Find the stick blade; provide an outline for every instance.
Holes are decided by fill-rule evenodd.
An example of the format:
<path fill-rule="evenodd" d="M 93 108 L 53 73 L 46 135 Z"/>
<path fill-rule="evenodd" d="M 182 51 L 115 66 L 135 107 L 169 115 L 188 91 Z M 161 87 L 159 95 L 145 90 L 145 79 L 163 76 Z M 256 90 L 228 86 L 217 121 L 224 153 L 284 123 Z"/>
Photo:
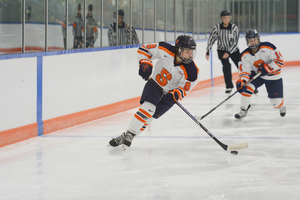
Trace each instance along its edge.
<path fill-rule="evenodd" d="M 227 150 L 228 151 L 238 151 L 246 149 L 248 147 L 248 143 L 247 142 L 243 142 L 245 143 L 242 143 L 234 145 L 228 145 Z"/>
<path fill-rule="evenodd" d="M 195 119 L 199 120 L 198 121 L 202 120 L 202 116 L 195 115 L 195 117 L 194 115 Z"/>

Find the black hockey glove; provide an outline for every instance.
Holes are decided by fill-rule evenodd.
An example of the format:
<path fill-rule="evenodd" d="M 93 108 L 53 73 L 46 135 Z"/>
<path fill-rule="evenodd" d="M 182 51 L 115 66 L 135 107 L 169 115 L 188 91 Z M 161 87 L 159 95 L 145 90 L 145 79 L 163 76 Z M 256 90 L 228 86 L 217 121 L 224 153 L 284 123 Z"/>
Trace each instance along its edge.
<path fill-rule="evenodd" d="M 269 74 L 273 72 L 273 68 L 271 68 L 268 64 L 264 63 L 263 66 L 260 67 L 257 72 L 259 72 L 257 73 L 261 72 L 261 76 L 264 76 Z"/>
<path fill-rule="evenodd" d="M 143 79 L 147 81 L 149 78 L 152 72 L 153 65 L 151 60 L 146 59 L 142 59 L 141 61 L 140 59 L 139 65 L 140 63 L 139 68 L 139 74 Z"/>
<path fill-rule="evenodd" d="M 236 86 L 239 93 L 245 92 L 247 89 L 245 85 L 246 81 L 241 79 L 238 79 L 236 82 Z"/>
<path fill-rule="evenodd" d="M 163 97 L 163 101 L 167 103 L 171 106 L 176 102 L 174 101 L 177 101 L 182 99 L 181 96 L 181 92 L 177 89 L 173 89 L 175 90 L 171 90 Z"/>

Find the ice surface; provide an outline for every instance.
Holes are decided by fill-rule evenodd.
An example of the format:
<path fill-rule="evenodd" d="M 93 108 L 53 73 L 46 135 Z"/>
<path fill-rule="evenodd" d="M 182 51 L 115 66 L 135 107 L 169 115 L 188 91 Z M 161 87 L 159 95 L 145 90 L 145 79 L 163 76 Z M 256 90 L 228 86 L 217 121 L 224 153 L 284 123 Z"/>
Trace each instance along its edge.
<path fill-rule="evenodd" d="M 265 199 L 300 199 L 300 103 L 299 82 L 300 67 L 283 67 L 284 92 L 287 105 L 287 113 L 285 117 L 280 117 L 278 110 L 273 109 L 269 102 L 264 86 L 259 89 L 259 94 L 252 97 L 252 106 L 245 118 L 241 120 L 234 120 L 234 114 L 238 112 L 240 99 L 238 93 L 200 122 L 220 140 L 227 145 L 248 142 L 249 147 L 235 155 L 225 151 L 213 140 L 179 108 L 175 105 L 171 110 L 158 120 L 154 120 L 152 124 L 139 136 L 133 140 L 132 146 L 125 151 L 120 147 L 115 148 L 107 146 L 109 140 L 125 131 L 137 108 L 116 115 L 50 134 L 35 138 L 9 146 L 0 149 L 0 200 L 18 199 L 27 200 L 97 200 L 101 199 L 106 200 L 114 199 L 133 200 L 214 199 L 242 200 Z M 181 103 L 192 115 L 204 115 L 219 103 L 226 98 L 224 85 L 218 85 L 214 87 L 192 92 Z"/>

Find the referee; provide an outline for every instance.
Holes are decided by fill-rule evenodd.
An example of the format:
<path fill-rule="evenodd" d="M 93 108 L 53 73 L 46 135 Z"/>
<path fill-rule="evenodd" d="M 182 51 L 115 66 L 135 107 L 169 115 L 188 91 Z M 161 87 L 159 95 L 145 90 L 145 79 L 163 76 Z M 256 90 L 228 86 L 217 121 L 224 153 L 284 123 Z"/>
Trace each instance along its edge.
<path fill-rule="evenodd" d="M 238 46 L 239 35 L 239 31 L 238 27 L 234 24 L 230 23 L 231 15 L 228 10 L 223 10 L 220 14 L 221 19 L 222 23 L 216 25 L 211 32 L 208 40 L 206 52 L 206 59 L 209 60 L 209 53 L 215 41 L 218 40 L 217 46 L 218 56 L 222 63 L 223 67 L 223 71 L 226 87 L 225 93 L 229 95 L 231 93 L 233 86 L 232 80 L 231 65 L 229 61 L 229 57 L 230 57 L 238 69 L 238 63 L 240 60 L 240 52 Z"/>
<path fill-rule="evenodd" d="M 139 44 L 139 40 L 136 32 L 134 28 L 127 23 L 126 23 L 123 21 L 125 13 L 123 9 L 120 10 L 118 10 L 118 19 L 117 18 L 118 23 L 117 25 L 116 22 L 114 22 L 110 24 L 108 32 L 108 41 L 110 46 L 127 45 L 135 44 Z M 118 45 L 117 42 L 117 37 L 116 30 L 116 26 L 118 26 Z M 114 18 L 116 18 L 117 16 L 115 12 L 114 14 Z M 131 41 L 130 38 L 130 34 L 131 36 Z"/>

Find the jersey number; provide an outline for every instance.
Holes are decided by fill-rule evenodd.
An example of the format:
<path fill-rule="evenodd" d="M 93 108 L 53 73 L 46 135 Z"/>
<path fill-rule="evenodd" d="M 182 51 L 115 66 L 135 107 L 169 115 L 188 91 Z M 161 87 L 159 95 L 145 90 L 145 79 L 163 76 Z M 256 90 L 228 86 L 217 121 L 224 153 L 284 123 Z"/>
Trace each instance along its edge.
<path fill-rule="evenodd" d="M 156 44 L 148 44 L 146 47 L 149 49 L 155 48 L 156 46 Z"/>
<path fill-rule="evenodd" d="M 261 59 L 256 61 L 255 61 L 253 65 L 258 68 L 260 68 L 263 64 L 265 62 Z"/>
<path fill-rule="evenodd" d="M 259 68 L 263 65 L 264 61 L 261 59 L 256 61 L 255 61 L 253 65 L 258 68 Z M 275 52 L 275 56 L 276 55 L 278 60 L 280 60 L 280 59 L 282 56 L 280 52 Z"/>
<path fill-rule="evenodd" d="M 170 81 L 172 79 L 172 75 L 164 68 L 163 68 L 160 74 L 157 74 L 156 79 L 157 82 L 162 86 L 163 86 L 167 85 L 168 81 Z"/>
<path fill-rule="evenodd" d="M 184 90 L 187 91 L 189 91 L 191 86 L 191 83 L 190 82 L 186 82 L 185 87 L 184 85 Z"/>
<path fill-rule="evenodd" d="M 168 84 L 168 80 L 169 82 L 172 78 L 172 74 L 171 74 L 166 70 L 168 69 L 163 68 L 160 74 L 157 74 L 156 79 L 157 82 L 162 86 L 164 86 Z M 186 82 L 185 87 L 184 85 L 184 90 L 187 91 L 189 91 L 191 86 L 191 83 L 190 82 Z"/>

